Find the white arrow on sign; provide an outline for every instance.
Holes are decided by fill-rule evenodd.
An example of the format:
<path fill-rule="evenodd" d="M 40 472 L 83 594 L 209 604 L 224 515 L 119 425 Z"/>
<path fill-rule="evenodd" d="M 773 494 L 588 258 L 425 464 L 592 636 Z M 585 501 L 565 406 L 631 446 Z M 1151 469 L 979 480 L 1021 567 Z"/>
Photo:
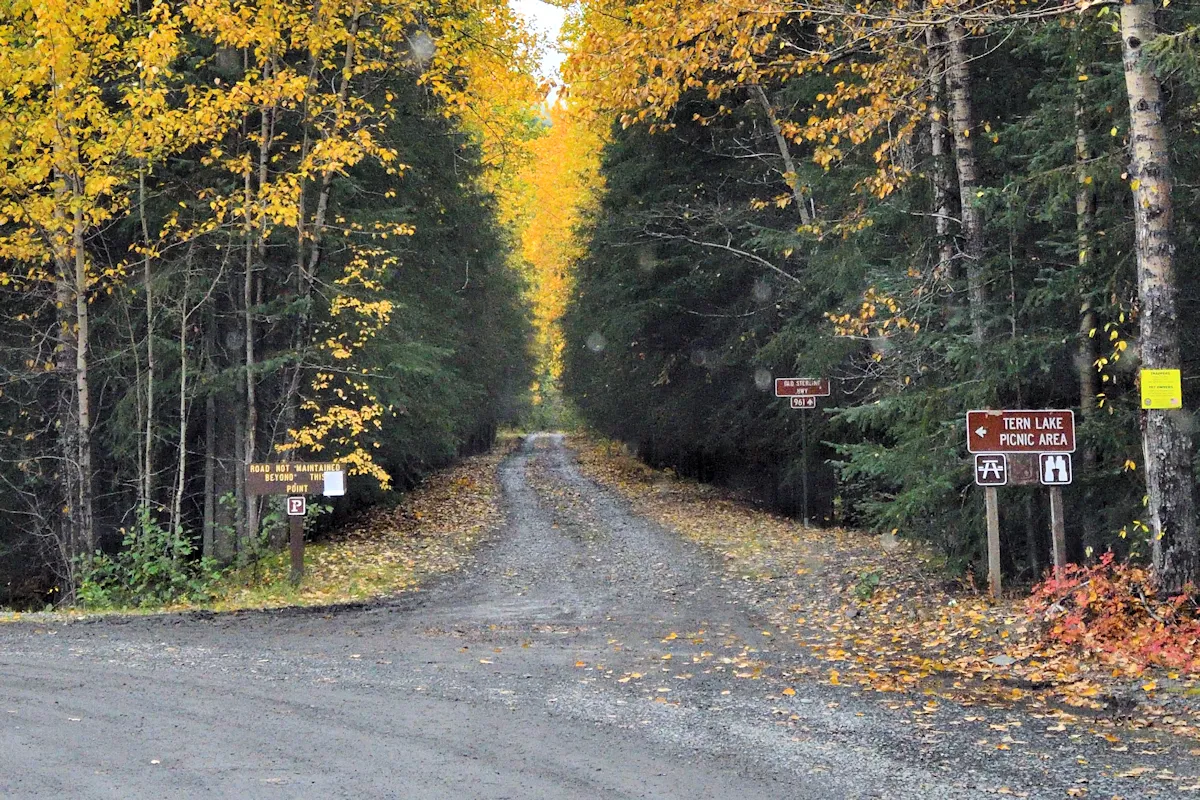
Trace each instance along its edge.
<path fill-rule="evenodd" d="M 975 432 L 977 436 L 981 438 L 985 437 L 987 433 L 987 429 L 981 426 L 981 427 L 976 429 Z"/>

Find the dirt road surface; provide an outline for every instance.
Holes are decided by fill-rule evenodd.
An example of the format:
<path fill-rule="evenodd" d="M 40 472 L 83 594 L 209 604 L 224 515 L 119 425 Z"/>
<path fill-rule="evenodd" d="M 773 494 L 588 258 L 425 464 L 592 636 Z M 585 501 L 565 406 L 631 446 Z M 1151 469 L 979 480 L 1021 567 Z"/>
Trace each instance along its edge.
<path fill-rule="evenodd" d="M 945 703 L 926 725 L 848 687 L 787 682 L 782 676 L 805 657 L 764 625 L 766 599 L 674 534 L 631 514 L 621 501 L 582 477 L 559 436 L 533 436 L 501 466 L 507 522 L 467 570 L 428 589 L 362 607 L 105 619 L 88 622 L 27 621 L 0 628 L 0 798 L 556 798 L 976 798 L 982 796 L 1195 797 L 1178 779 L 1121 778 L 1131 769 L 1172 769 L 1148 753 L 1115 753 L 1098 737 L 1044 738 L 1044 723 L 1005 709 L 964 710 Z M 1011 750 L 978 745 L 998 723 L 1014 733 Z M 1196 765 L 1172 765 L 1181 776 Z"/>

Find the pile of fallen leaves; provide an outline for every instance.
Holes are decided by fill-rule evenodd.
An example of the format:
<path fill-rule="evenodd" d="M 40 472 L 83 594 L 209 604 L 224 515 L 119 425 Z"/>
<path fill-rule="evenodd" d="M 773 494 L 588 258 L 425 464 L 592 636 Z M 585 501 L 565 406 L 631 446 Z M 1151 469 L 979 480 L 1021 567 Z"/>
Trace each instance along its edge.
<path fill-rule="evenodd" d="M 459 569 L 469 557 L 474 546 L 502 522 L 497 466 L 507 453 L 505 448 L 464 460 L 453 467 L 433 473 L 394 506 L 374 508 L 324 541 L 306 546 L 304 580 L 298 590 L 288 584 L 289 561 L 286 552 L 229 575 L 212 607 L 221 610 L 289 605 L 317 605 L 359 601 L 413 589 L 427 578 Z"/>
<path fill-rule="evenodd" d="M 1112 553 L 1106 553 L 1095 565 L 1070 565 L 1035 588 L 1028 605 L 1032 614 L 1047 621 L 1046 635 L 1050 640 L 1071 646 L 1116 668 L 1124 669 L 1130 664 L 1142 667 L 1158 666 L 1176 671 L 1200 673 L 1200 618 L 1196 601 L 1186 593 L 1168 597 L 1161 593 L 1147 570 L 1139 565 L 1116 563 Z"/>
<path fill-rule="evenodd" d="M 1198 694 L 1196 665 L 1164 660 L 1099 658 L 1086 642 L 1065 635 L 1074 620 L 1065 604 L 1058 624 L 1045 622 L 1048 605 L 1027 608 L 1023 598 L 992 603 L 970 580 L 948 581 L 936 559 L 917 544 L 889 535 L 875 536 L 853 530 L 804 528 L 797 521 L 761 510 L 738 496 L 643 465 L 618 444 L 577 436 L 572 443 L 585 474 L 623 495 L 637 512 L 673 529 L 716 555 L 740 580 L 759 586 L 774 610 L 771 620 L 816 660 L 816 665 L 797 669 L 835 684 L 851 683 L 866 691 L 918 692 L 968 703 L 1021 703 L 1052 715 L 1129 713 L 1135 707 L 1144 723 L 1158 722 L 1179 733 L 1198 734 L 1194 724 L 1160 703 Z M 1076 589 L 1088 580 L 1080 569 L 1069 573 Z M 1155 666 L 1172 664 L 1176 669 L 1152 674 Z M 1106 633 L 1109 641 L 1118 634 L 1115 627 Z M 1146 636 L 1147 645 L 1161 640 Z"/>

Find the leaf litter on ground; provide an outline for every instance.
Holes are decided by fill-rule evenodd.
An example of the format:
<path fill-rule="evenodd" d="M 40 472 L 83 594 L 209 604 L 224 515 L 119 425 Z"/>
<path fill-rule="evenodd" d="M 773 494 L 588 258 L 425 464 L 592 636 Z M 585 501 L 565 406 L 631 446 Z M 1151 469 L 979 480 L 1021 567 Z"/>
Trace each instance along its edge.
<path fill-rule="evenodd" d="M 465 459 L 454 466 L 434 472 L 393 506 L 372 508 L 325 539 L 306 546 L 304 579 L 299 590 L 288 585 L 289 559 L 285 552 L 231 574 L 222 587 L 220 595 L 209 607 L 218 610 L 289 605 L 320 605 L 356 602 L 412 590 L 430 578 L 460 569 L 469 558 L 474 547 L 500 525 L 503 518 L 497 469 L 509 449 L 499 446 L 490 452 Z"/>
<path fill-rule="evenodd" d="M 805 528 L 796 521 L 762 510 L 735 494 L 648 467 L 616 443 L 581 435 L 571 439 L 585 475 L 621 494 L 637 512 L 686 537 L 717 557 L 732 577 L 761 586 L 772 600 L 772 621 L 815 662 L 796 669 L 794 675 L 871 692 L 902 693 L 923 699 L 901 702 L 928 714 L 925 700 L 943 698 L 962 705 L 1001 709 L 1019 706 L 1045 721 L 1046 734 L 1111 736 L 1114 748 L 1124 747 L 1114 730 L 1127 737 L 1156 733 L 1200 738 L 1198 674 L 1156 669 L 1048 640 L 1044 621 L 1030 614 L 1022 597 L 993 602 L 967 580 L 948 580 L 931 554 L 909 540 L 835 528 Z M 1007 750 L 1011 743 L 999 740 L 990 744 Z"/>

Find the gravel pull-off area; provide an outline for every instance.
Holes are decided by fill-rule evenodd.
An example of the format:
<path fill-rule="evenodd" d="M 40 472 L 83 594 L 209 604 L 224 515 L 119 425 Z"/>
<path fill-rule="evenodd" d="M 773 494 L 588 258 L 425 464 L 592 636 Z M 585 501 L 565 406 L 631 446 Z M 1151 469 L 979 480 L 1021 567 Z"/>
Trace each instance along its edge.
<path fill-rule="evenodd" d="M 500 466 L 507 520 L 466 569 L 428 589 L 358 607 L 106 619 L 68 623 L 41 620 L 0 626 L 0 798 L 626 798 L 973 798 L 992 794 L 1029 797 L 1200 797 L 1200 760 L 1148 740 L 1119 752 L 1100 736 L 1050 736 L 1045 722 L 1012 709 L 963 707 L 896 695 L 861 694 L 856 688 L 784 680 L 805 657 L 768 625 L 768 600 L 676 535 L 631 513 L 623 502 L 582 477 L 559 436 L 534 436 Z"/>

